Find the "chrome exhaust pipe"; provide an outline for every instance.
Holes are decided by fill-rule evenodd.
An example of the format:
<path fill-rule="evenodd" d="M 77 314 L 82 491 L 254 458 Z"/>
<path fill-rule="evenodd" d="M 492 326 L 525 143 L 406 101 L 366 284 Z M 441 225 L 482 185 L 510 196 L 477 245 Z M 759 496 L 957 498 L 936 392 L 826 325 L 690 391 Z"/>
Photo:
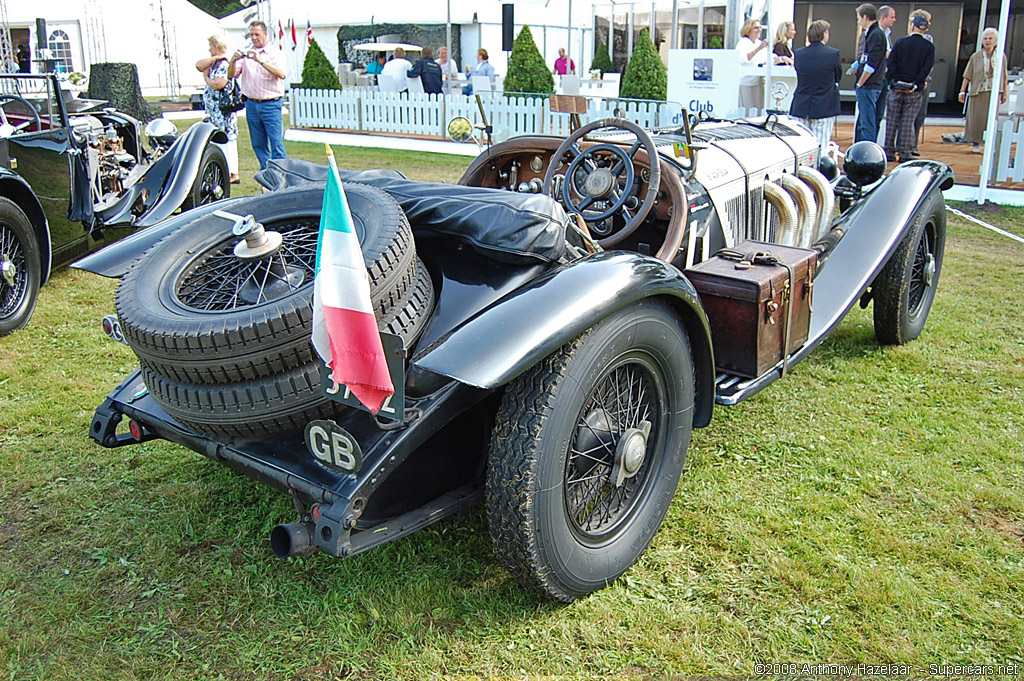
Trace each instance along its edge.
<path fill-rule="evenodd" d="M 816 169 L 806 166 L 801 166 L 797 173 L 798 177 L 808 184 L 814 192 L 819 208 L 817 232 L 813 239 L 812 243 L 824 237 L 830 230 L 834 218 L 835 204 L 835 195 L 827 177 Z"/>
<path fill-rule="evenodd" d="M 779 183 L 792 197 L 797 207 L 798 213 L 798 225 L 794 245 L 807 249 L 815 239 L 818 225 L 818 214 L 814 194 L 809 186 L 791 174 L 782 174 Z"/>
<path fill-rule="evenodd" d="M 294 522 L 289 524 L 279 525 L 271 530 L 270 542 L 273 553 L 279 558 L 285 558 L 295 556 L 308 556 L 319 550 L 314 541 L 315 525 L 310 522 Z"/>
<path fill-rule="evenodd" d="M 778 185 L 770 181 L 765 181 L 763 188 L 765 199 L 777 212 L 779 233 L 775 237 L 775 242 L 783 245 L 794 246 L 798 245 L 796 241 L 797 221 L 797 208 L 795 203 L 788 192 Z M 766 237 L 766 241 L 773 240 Z"/>

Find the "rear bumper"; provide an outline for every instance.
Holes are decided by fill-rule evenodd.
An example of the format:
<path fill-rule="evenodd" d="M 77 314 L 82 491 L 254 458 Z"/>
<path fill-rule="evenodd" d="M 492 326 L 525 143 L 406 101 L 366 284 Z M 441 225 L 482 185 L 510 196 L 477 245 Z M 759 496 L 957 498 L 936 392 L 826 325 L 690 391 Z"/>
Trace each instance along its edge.
<path fill-rule="evenodd" d="M 488 393 L 453 382 L 429 396 L 414 402 L 419 417 L 400 430 L 380 430 L 367 413 L 350 410 L 338 421 L 358 438 L 364 453 L 364 466 L 354 474 L 343 474 L 320 466 L 306 447 L 301 431 L 255 440 L 219 440 L 182 426 L 164 412 L 147 391 L 137 368 L 97 407 L 90 428 L 90 437 L 105 448 L 127 446 L 158 437 L 180 444 L 245 475 L 292 496 L 303 518 L 315 522 L 315 547 L 336 557 L 347 557 L 409 534 L 451 515 L 460 516 L 482 500 L 481 478 L 472 471 L 465 478 L 451 477 L 452 484 L 415 506 L 388 516 L 363 517 L 375 493 L 387 489 L 387 482 L 409 457 L 456 416 L 478 405 Z M 135 422 L 134 435 L 120 427 L 125 419 Z M 393 489 L 383 496 L 394 497 Z M 444 487 L 445 480 L 438 480 L 438 486 Z"/>

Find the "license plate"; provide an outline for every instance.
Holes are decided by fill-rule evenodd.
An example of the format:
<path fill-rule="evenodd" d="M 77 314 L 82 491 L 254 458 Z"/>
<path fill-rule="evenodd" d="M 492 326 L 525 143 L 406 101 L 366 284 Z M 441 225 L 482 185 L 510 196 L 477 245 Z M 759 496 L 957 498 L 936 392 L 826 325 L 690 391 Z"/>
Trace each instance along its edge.
<path fill-rule="evenodd" d="M 398 335 L 381 332 L 381 338 L 389 373 L 395 392 L 384 403 L 377 415 L 378 418 L 394 421 L 402 421 L 404 417 L 404 364 L 406 352 L 403 339 Z M 331 369 L 321 363 L 320 370 L 324 392 L 331 399 L 368 412 L 366 407 L 359 401 L 347 386 L 340 384 L 336 387 L 332 375 Z"/>
<path fill-rule="evenodd" d="M 362 453 L 358 443 L 351 435 L 333 421 L 327 420 L 315 420 L 307 424 L 305 431 L 305 442 L 308 448 L 318 462 L 330 470 L 345 474 L 357 473 L 362 468 L 363 462 Z"/>

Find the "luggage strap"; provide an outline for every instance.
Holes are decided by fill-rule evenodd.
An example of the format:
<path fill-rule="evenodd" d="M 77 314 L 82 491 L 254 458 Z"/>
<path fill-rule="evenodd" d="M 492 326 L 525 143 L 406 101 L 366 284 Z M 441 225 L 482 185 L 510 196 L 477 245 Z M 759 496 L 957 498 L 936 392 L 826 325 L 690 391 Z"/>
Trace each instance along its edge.
<path fill-rule="evenodd" d="M 783 346 L 782 350 L 783 360 L 781 377 L 785 377 L 788 371 L 790 326 L 793 306 L 793 295 L 795 283 L 795 267 L 791 264 L 781 260 L 769 251 L 753 251 L 746 253 L 733 249 L 720 249 L 715 255 L 724 259 L 736 261 L 735 269 L 748 269 L 756 265 L 781 266 L 786 268 L 788 275 L 786 287 L 782 294 L 782 303 L 785 308 L 783 318 Z"/>

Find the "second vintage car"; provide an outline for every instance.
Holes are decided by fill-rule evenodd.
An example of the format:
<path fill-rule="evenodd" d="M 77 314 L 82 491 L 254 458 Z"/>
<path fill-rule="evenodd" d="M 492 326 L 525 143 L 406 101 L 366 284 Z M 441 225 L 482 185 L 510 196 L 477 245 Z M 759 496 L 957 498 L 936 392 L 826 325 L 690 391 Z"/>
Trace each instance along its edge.
<path fill-rule="evenodd" d="M 161 117 L 144 126 L 135 118 L 102 105 L 106 102 L 72 98 L 55 75 L 0 74 L 0 337 L 24 326 L 32 316 L 39 289 L 54 269 L 119 238 L 134 228 L 153 226 L 176 211 L 230 196 L 227 167 L 223 153 L 214 143 L 227 141 L 225 135 L 207 122 L 197 123 L 179 137 L 175 125 Z"/>

